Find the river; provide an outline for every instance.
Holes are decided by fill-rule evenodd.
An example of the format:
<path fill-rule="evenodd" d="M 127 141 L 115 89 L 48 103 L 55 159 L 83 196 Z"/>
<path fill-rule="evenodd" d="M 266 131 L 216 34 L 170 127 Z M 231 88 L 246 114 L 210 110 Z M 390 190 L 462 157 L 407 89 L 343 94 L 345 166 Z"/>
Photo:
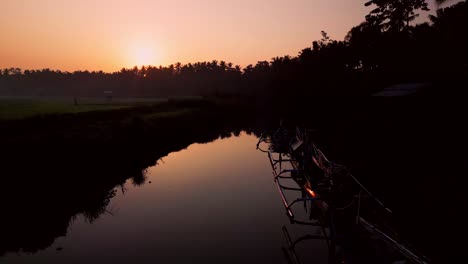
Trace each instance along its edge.
<path fill-rule="evenodd" d="M 134 179 L 129 179 L 122 185 L 114 188 L 114 197 L 110 199 L 104 213 L 92 220 L 81 213 L 73 217 L 64 236 L 59 236 L 48 248 L 32 253 L 20 252 L 8 253 L 0 259 L 0 262 L 11 263 L 287 263 L 284 252 L 287 247 L 283 230 L 283 226 L 287 228 L 292 236 L 298 236 L 307 231 L 320 232 L 290 224 L 273 180 L 271 169 L 266 154 L 256 150 L 257 137 L 243 132 L 238 136 L 233 136 L 223 139 L 219 138 L 208 144 L 193 144 L 183 150 L 171 153 L 167 156 L 157 161 L 157 165 L 147 168 L 144 172 L 144 184 L 135 184 Z M 327 250 L 324 241 L 314 241 L 301 243 L 297 248 L 299 256 L 302 247 L 304 257 L 312 257 L 316 263 L 326 262 Z"/>

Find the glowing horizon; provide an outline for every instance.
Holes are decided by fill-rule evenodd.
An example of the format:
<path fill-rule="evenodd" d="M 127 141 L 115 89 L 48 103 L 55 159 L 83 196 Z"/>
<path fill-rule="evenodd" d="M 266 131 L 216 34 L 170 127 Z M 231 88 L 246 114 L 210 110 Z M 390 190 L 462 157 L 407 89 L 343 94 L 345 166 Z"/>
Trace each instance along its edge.
<path fill-rule="evenodd" d="M 165 1 L 151 0 L 121 0 L 107 1 L 83 0 L 79 1 L 69 0 L 20 0 L 16 1 L 5 1 L 0 4 L 0 22 L 3 26 L 0 30 L 2 38 L 0 45 L 0 68 L 42 69 L 47 68 L 64 71 L 89 70 L 112 72 L 136 66 L 150 65 L 154 66 L 214 60 L 230 62 L 243 67 L 278 56 L 290 55 L 295 57 L 302 48 L 311 46 L 312 41 L 320 39 L 320 31 L 324 30 L 334 39 L 342 40 L 349 30 L 362 22 L 369 9 L 363 6 L 366 0 L 256 0 L 241 0 L 229 3 L 215 0 L 201 0 L 197 2 L 186 0 Z"/>

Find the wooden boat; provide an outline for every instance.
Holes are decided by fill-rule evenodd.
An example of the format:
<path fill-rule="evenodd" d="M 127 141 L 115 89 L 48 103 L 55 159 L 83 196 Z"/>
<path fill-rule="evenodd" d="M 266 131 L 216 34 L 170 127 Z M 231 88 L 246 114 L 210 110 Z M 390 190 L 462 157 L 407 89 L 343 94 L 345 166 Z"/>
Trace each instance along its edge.
<path fill-rule="evenodd" d="M 330 252 L 329 263 L 429 263 L 429 260 L 420 254 L 406 243 L 400 240 L 397 235 L 386 222 L 392 213 L 386 206 L 354 177 L 346 167 L 329 160 L 313 141 L 313 132 L 297 128 L 295 132 L 280 127 L 277 131 L 262 134 L 256 148 L 267 154 L 272 168 L 275 182 L 291 223 L 322 227 L 322 237 L 313 236 L 313 239 L 323 239 L 327 244 Z M 299 203 L 309 204 L 310 218 L 305 220 L 296 218 L 295 207 Z M 285 194 L 290 191 L 300 192 L 291 202 Z M 287 180 L 291 180 L 296 184 L 295 188 L 282 183 Z"/>

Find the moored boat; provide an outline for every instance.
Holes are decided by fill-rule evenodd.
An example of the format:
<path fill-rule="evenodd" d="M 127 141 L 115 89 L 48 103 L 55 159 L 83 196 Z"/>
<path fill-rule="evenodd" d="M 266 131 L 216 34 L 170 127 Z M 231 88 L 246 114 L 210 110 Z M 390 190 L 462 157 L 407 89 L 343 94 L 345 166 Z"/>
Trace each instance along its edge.
<path fill-rule="evenodd" d="M 389 223 L 393 213 L 375 196 L 344 166 L 330 161 L 314 142 L 314 132 L 297 128 L 293 131 L 280 127 L 277 131 L 263 133 L 256 147 L 267 154 L 273 171 L 274 179 L 291 223 L 322 227 L 322 236 L 313 238 L 325 240 L 329 249 L 329 263 L 429 263 L 429 260 L 399 238 L 397 232 L 393 231 Z M 297 219 L 296 213 L 298 203 L 303 203 L 308 206 L 309 215 L 308 219 Z M 286 193 L 291 191 L 301 193 L 291 200 Z M 297 185 L 293 187 L 285 185 L 283 181 L 292 181 Z"/>

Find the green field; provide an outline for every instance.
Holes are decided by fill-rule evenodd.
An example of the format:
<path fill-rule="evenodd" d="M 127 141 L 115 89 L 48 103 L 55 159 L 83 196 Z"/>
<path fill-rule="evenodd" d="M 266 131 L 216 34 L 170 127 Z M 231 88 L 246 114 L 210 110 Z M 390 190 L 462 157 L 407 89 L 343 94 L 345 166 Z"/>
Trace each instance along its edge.
<path fill-rule="evenodd" d="M 77 99 L 77 106 L 73 98 L 14 98 L 0 97 L 0 120 L 14 120 L 23 119 L 40 116 L 63 114 L 70 114 L 99 111 L 106 111 L 127 108 L 156 101 L 139 101 L 126 99 L 109 102 L 101 99 L 83 98 Z"/>
<path fill-rule="evenodd" d="M 78 98 L 76 106 L 73 98 L 49 98 L 27 97 L 0 97 L 0 120 L 19 120 L 33 117 L 42 116 L 66 114 L 72 114 L 88 112 L 107 111 L 129 108 L 138 106 L 157 105 L 167 102 L 170 99 L 150 98 L 115 98 L 110 101 L 108 101 L 103 98 Z M 175 116 L 188 112 L 188 109 L 176 109 L 177 111 L 166 110 L 148 115 L 148 118 L 166 117 Z M 196 101 L 202 99 L 197 97 L 183 97 L 179 98 L 174 98 L 178 101 Z"/>

